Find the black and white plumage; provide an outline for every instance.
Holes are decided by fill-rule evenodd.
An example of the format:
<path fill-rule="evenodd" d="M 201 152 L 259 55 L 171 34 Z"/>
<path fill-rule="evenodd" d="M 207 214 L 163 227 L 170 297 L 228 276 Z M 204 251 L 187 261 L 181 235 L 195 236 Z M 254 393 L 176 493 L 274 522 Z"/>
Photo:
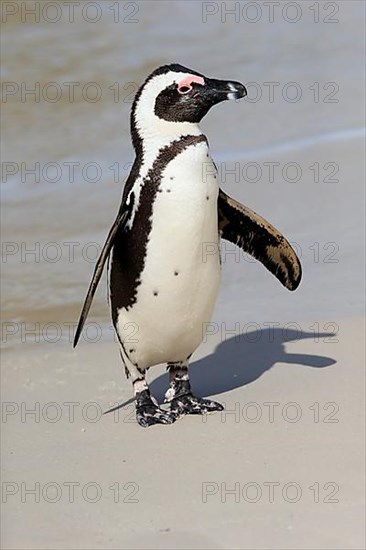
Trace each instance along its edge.
<path fill-rule="evenodd" d="M 197 125 L 212 106 L 224 100 L 241 98 L 246 95 L 246 88 L 238 82 L 210 79 L 179 64 L 161 66 L 149 76 L 136 94 L 131 113 L 131 133 L 136 155 L 134 164 L 124 189 L 121 206 L 96 266 L 81 315 L 74 343 L 78 341 L 106 260 L 110 256 L 109 288 L 112 317 L 120 345 L 122 358 L 127 375 L 131 376 L 136 402 L 137 421 L 143 426 L 159 423 L 170 423 L 183 414 L 200 414 L 223 408 L 214 401 L 194 397 L 188 375 L 188 360 L 203 339 L 203 327 L 210 320 L 220 284 L 219 237 L 234 243 L 263 263 L 288 289 L 294 290 L 301 280 L 301 266 L 294 251 L 286 239 L 264 219 L 226 195 L 219 187 L 216 169 L 209 154 L 208 142 Z M 165 397 L 171 404 L 169 412 L 160 408 L 150 394 L 145 378 L 146 369 L 161 363 L 167 363 L 170 374 L 170 386 Z M 207 244 L 216 246 L 217 254 L 203 254 Z M 133 342 L 130 337 L 131 327 L 135 328 Z"/>

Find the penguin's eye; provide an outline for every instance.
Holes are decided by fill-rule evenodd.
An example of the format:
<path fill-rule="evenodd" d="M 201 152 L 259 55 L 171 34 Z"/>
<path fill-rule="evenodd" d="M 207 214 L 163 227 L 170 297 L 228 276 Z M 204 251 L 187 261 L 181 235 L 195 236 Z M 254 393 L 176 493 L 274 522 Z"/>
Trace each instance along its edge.
<path fill-rule="evenodd" d="M 192 89 L 192 86 L 182 85 L 184 86 L 178 87 L 178 92 L 181 94 L 185 94 L 189 93 Z"/>

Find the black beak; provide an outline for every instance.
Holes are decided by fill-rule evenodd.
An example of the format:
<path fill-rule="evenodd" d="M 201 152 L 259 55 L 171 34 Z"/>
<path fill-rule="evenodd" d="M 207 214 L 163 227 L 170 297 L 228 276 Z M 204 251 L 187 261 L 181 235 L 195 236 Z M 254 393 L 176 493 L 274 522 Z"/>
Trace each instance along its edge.
<path fill-rule="evenodd" d="M 215 104 L 225 100 L 234 100 L 242 98 L 247 95 L 247 90 L 244 85 L 238 82 L 234 81 L 227 81 L 223 80 L 209 79 L 205 78 L 205 93 L 207 100 L 211 102 L 211 104 Z"/>

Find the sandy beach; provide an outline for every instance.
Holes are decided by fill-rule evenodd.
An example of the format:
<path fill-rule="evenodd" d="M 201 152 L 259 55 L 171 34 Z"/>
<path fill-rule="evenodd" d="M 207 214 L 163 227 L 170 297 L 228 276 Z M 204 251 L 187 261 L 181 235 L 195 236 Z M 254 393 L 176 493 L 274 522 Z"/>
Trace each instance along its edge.
<path fill-rule="evenodd" d="M 200 349 L 192 368 L 192 380 L 197 393 L 218 397 L 226 406 L 226 411 L 203 418 L 187 417 L 171 425 L 142 430 L 136 423 L 132 404 L 102 417 L 102 412 L 130 397 L 130 385 L 118 383 L 118 352 L 110 343 L 82 345 L 78 351 L 39 352 L 34 350 L 5 362 L 3 383 L 7 389 L 3 427 L 4 458 L 7 484 L 3 492 L 3 539 L 5 548 L 175 548 L 179 549 L 268 548 L 361 548 L 363 533 L 363 480 L 364 420 L 360 412 L 364 405 L 364 355 L 362 343 L 365 328 L 362 319 L 338 319 L 338 337 L 320 337 L 316 343 L 312 333 L 296 341 L 290 340 L 297 332 L 289 330 L 263 334 L 259 343 L 249 343 L 250 333 L 237 342 L 235 336 L 221 341 L 220 335 L 212 336 Z M 152 388 L 160 400 L 166 384 L 164 369 L 158 367 Z"/>
<path fill-rule="evenodd" d="M 93 25 L 75 13 L 75 23 L 68 23 L 64 12 L 60 22 L 34 21 L 9 13 L 3 29 L 2 79 L 18 84 L 4 101 L 2 207 L 2 519 L 1 540 L 3 549 L 154 549 L 363 550 L 365 546 L 365 337 L 364 276 L 365 259 L 364 72 L 363 1 L 337 1 L 334 15 L 319 1 L 319 23 L 305 1 L 301 3 L 301 18 L 292 24 L 293 11 L 278 12 L 272 24 L 261 2 L 262 16 L 255 24 L 244 20 L 254 13 L 242 12 L 238 22 L 223 15 L 221 4 L 213 3 L 214 15 L 203 14 L 207 2 L 131 2 L 138 7 L 136 24 L 115 24 L 109 2 L 103 2 L 101 19 Z M 212 397 L 225 404 L 225 411 L 203 417 L 185 417 L 171 425 L 141 429 L 135 421 L 130 382 L 125 379 L 109 317 L 104 274 L 78 348 L 72 350 L 71 341 L 96 258 L 118 208 L 122 188 L 133 158 L 128 129 L 130 97 L 151 70 L 168 61 L 176 61 L 216 78 L 231 78 L 248 84 L 249 100 L 216 106 L 203 123 L 224 190 L 268 219 L 286 235 L 299 254 L 304 277 L 298 290 L 290 294 L 258 263 L 222 243 L 222 283 L 213 318 L 191 364 L 192 386 L 198 395 Z M 80 93 L 73 102 L 63 94 L 56 102 L 21 97 L 22 81 L 29 87 L 56 81 L 64 92 L 65 82 L 96 83 L 103 92 L 100 101 L 87 101 Z M 161 403 L 168 383 L 163 364 L 148 371 L 152 391 Z M 39 163 L 39 176 L 26 172 Z M 76 163 L 74 177 L 70 178 L 70 163 Z M 302 94 L 296 102 L 291 99 L 299 88 Z M 338 23 L 328 24 L 324 18 L 338 18 Z M 121 96 L 115 101 L 117 80 Z M 272 102 L 268 82 L 274 83 Z"/>

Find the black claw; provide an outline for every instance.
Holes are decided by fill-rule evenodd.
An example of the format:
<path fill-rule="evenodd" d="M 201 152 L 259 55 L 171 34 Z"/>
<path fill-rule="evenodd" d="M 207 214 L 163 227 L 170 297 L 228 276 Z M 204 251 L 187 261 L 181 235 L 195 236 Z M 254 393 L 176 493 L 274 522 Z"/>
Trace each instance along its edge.
<path fill-rule="evenodd" d="M 177 417 L 188 414 L 193 414 L 200 415 L 205 414 L 216 411 L 221 411 L 224 409 L 223 405 L 217 402 L 211 400 L 195 397 L 191 392 L 184 395 L 178 396 L 174 398 L 171 403 L 171 413 Z"/>
<path fill-rule="evenodd" d="M 136 419 L 139 425 L 143 427 L 148 427 L 157 424 L 169 424 L 173 423 L 177 418 L 169 412 L 166 412 L 153 402 L 149 393 L 147 389 L 136 396 Z"/>

